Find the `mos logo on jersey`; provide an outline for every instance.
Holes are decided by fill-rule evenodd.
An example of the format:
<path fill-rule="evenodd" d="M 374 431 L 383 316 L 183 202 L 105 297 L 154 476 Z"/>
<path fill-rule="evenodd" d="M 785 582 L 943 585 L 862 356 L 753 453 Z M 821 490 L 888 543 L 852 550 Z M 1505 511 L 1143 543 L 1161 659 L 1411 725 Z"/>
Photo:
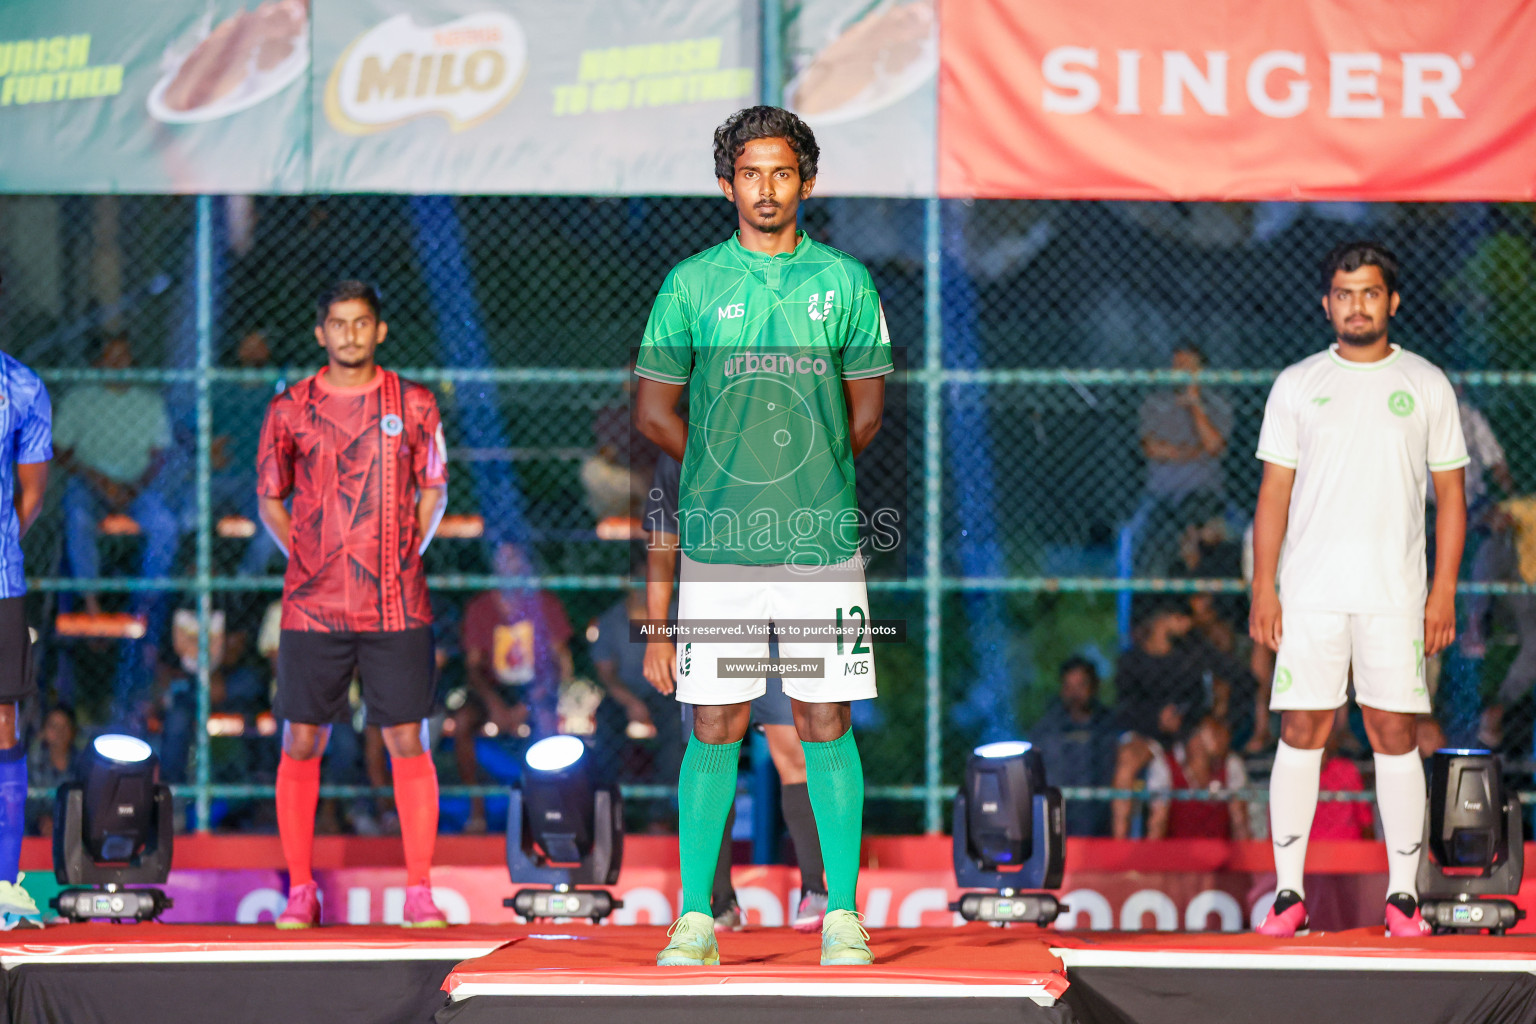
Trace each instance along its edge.
<path fill-rule="evenodd" d="M 809 298 L 807 311 L 810 319 L 814 321 L 824 321 L 830 317 L 834 301 L 835 291 L 830 290 L 825 293 L 824 300 L 821 293 L 812 293 Z"/>
<path fill-rule="evenodd" d="M 1395 391 L 1388 398 L 1388 408 L 1393 414 L 1400 417 L 1407 417 L 1415 410 L 1415 401 L 1411 394 L 1405 391 Z"/>

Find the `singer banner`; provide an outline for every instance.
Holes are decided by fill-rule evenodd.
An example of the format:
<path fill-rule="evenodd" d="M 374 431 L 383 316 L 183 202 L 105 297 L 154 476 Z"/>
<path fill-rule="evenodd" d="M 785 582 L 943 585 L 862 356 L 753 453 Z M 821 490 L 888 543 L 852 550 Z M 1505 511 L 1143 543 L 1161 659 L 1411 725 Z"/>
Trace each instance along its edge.
<path fill-rule="evenodd" d="M 1536 198 L 1536 2 L 1507 0 L 1467 5 L 1423 0 L 1190 0 L 1177 10 L 1136 0 L 1077 0 L 1022 4 L 1012 0 L 967 0 L 940 4 L 939 192 L 951 197 L 1219 200 L 1227 199 L 1526 200 Z"/>

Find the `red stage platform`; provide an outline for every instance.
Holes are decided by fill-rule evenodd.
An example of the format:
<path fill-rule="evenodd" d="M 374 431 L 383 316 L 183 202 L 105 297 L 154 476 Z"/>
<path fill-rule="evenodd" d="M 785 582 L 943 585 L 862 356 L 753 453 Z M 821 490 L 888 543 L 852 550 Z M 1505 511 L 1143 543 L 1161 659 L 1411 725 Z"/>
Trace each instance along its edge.
<path fill-rule="evenodd" d="M 426 931 L 377 926 L 279 932 L 270 926 L 112 925 L 92 924 L 0 935 L 8 1022 L 269 1022 L 456 1024 L 524 1020 L 548 1024 L 608 1024 L 621 1013 L 625 1024 L 673 1024 L 683 1013 L 743 1024 L 781 1024 L 788 1015 L 813 1014 L 818 1023 L 849 1021 L 1047 1022 L 1051 1024 L 1185 1024 L 1198 1021 L 1294 1022 L 1381 1020 L 1394 1024 L 1536 1022 L 1536 937 L 1458 936 L 1389 941 L 1373 928 L 1278 940 L 1250 934 L 1062 933 L 1030 927 L 875 929 L 871 941 L 878 963 L 870 968 L 820 968 L 817 936 L 770 928 L 723 935 L 721 967 L 658 969 L 652 958 L 665 941 L 663 929 L 643 926 L 466 926 Z"/>
<path fill-rule="evenodd" d="M 1068 986 L 1060 961 L 1040 939 L 994 929 L 882 929 L 870 933 L 876 966 L 821 968 L 819 935 L 802 935 L 786 929 L 751 930 L 722 936 L 722 966 L 703 969 L 654 967 L 655 953 L 667 943 L 665 928 L 550 928 L 533 931 L 483 957 L 457 966 L 444 983 L 452 1004 L 438 1019 L 456 1024 L 506 1019 L 506 1010 L 541 1003 L 540 1019 L 556 1021 L 592 1020 L 621 1006 L 626 1021 L 674 1020 L 681 1005 L 701 1014 L 708 1006 L 735 1024 L 782 1019 L 787 1014 L 813 1010 L 817 1020 L 876 1019 L 886 1022 L 932 1020 L 942 1007 L 949 1018 L 968 1022 L 1066 1019 L 1059 1015 L 1035 1014 L 1037 1008 L 1053 1006 Z"/>

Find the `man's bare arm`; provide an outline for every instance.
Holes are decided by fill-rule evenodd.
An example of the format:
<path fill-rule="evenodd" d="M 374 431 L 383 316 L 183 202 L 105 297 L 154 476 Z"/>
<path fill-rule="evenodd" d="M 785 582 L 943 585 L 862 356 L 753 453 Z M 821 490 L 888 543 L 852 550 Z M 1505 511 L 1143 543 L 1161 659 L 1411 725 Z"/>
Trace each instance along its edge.
<path fill-rule="evenodd" d="M 666 622 L 669 617 L 678 554 L 677 537 L 671 534 L 652 533 L 648 542 L 646 582 L 646 616 L 651 622 Z M 669 695 L 675 689 L 676 649 L 672 639 L 662 636 L 648 641 L 643 664 L 643 674 L 658 692 Z"/>
<path fill-rule="evenodd" d="M 684 459 L 688 431 L 686 420 L 676 409 L 685 386 L 660 382 L 640 376 L 636 392 L 633 423 L 643 435 L 680 462 Z"/>
<path fill-rule="evenodd" d="M 1218 456 L 1226 447 L 1226 439 L 1210 419 L 1197 392 L 1193 392 L 1187 404 L 1199 441 L 1199 449 L 1205 456 Z"/>
<path fill-rule="evenodd" d="M 882 425 L 885 384 L 885 376 L 843 381 L 845 400 L 848 412 L 851 450 L 855 456 L 861 453 L 875 437 Z"/>
<path fill-rule="evenodd" d="M 1182 445 L 1150 436 L 1142 437 L 1142 449 L 1145 457 L 1158 462 L 1184 462 L 1198 457 L 1202 451 L 1196 446 Z"/>
<path fill-rule="evenodd" d="M 1462 467 L 1451 470 L 1431 472 L 1436 496 L 1435 570 L 1425 607 L 1425 655 L 1433 655 L 1446 648 L 1455 639 L 1455 588 L 1465 541 L 1466 527 L 1465 472 Z"/>
<path fill-rule="evenodd" d="M 1253 526 L 1254 563 L 1250 623 L 1250 635 L 1254 641 L 1277 651 L 1282 633 L 1281 603 L 1276 588 L 1279 556 L 1288 521 L 1289 504 L 1296 470 L 1265 462 Z"/>
<path fill-rule="evenodd" d="M 24 536 L 41 511 L 49 473 L 49 463 L 44 461 L 32 463 L 18 463 L 15 467 L 17 486 L 14 503 L 18 518 L 20 536 Z"/>
<path fill-rule="evenodd" d="M 290 542 L 291 516 L 283 499 L 260 494 L 258 508 L 258 517 L 286 558 L 290 555 Z"/>
<path fill-rule="evenodd" d="M 418 553 L 423 554 L 435 535 L 446 509 L 446 487 L 442 486 L 420 488 L 416 510 L 419 533 L 422 538 Z"/>

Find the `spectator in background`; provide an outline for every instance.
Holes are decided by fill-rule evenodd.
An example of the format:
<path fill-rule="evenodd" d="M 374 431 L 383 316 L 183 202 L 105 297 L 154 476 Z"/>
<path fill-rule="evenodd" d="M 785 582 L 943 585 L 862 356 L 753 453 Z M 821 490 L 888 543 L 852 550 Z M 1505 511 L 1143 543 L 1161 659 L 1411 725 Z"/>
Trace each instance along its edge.
<path fill-rule="evenodd" d="M 177 659 L 176 671 L 163 683 L 157 712 L 161 722 L 161 768 L 165 782 L 182 783 L 189 780 L 191 750 L 195 742 L 197 726 L 198 619 L 195 609 L 177 609 L 172 620 L 172 646 Z M 255 669 L 240 664 L 246 649 L 247 637 L 243 631 L 226 632 L 224 611 L 214 611 L 209 622 L 209 712 L 240 714 L 250 735 L 254 735 L 256 717 L 264 707 L 264 683 Z M 253 754 L 248 750 L 229 767 L 229 781 L 241 781 L 247 773 Z"/>
<path fill-rule="evenodd" d="M 1064 661 L 1059 670 L 1059 699 L 1046 710 L 1030 733 L 1031 742 L 1044 758 L 1052 785 L 1092 787 L 1110 786 L 1113 781 L 1120 730 L 1112 713 L 1098 701 L 1099 676 L 1095 664 L 1080 656 Z M 1105 801 L 1067 801 L 1065 815 L 1067 834 L 1075 836 L 1106 836 L 1111 833 L 1110 808 Z"/>
<path fill-rule="evenodd" d="M 1350 730 L 1347 705 L 1337 709 L 1332 730 L 1325 744 L 1319 786 L 1321 792 L 1363 792 L 1366 788 L 1357 764 L 1341 752 L 1348 745 L 1358 750 L 1358 744 Z M 1309 839 L 1343 840 L 1375 838 L 1374 816 L 1369 802 L 1319 801 L 1313 820 Z"/>
<path fill-rule="evenodd" d="M 469 685 L 466 703 L 455 713 L 455 752 L 463 784 L 475 785 L 479 770 L 474 740 L 487 722 L 495 725 L 499 735 L 544 737 L 558 732 L 558 700 L 561 687 L 573 678 L 573 662 L 569 645 L 573 633 L 565 607 L 551 591 L 516 587 L 479 594 L 466 605 L 463 632 L 464 666 Z M 533 569 L 523 546 L 504 540 L 494 549 L 494 570 L 499 576 L 528 577 Z M 466 831 L 483 831 L 485 826 L 483 799 L 474 798 Z"/>
<path fill-rule="evenodd" d="M 1160 747 L 1147 768 L 1147 788 L 1150 794 L 1188 789 L 1213 791 L 1245 789 L 1248 781 L 1242 761 L 1231 749 L 1231 733 L 1227 725 L 1213 715 L 1206 715 L 1184 741 Z M 1154 799 L 1149 806 L 1147 833 L 1149 839 L 1173 839 L 1204 838 L 1244 840 L 1250 837 L 1246 801 L 1234 798 L 1229 800 Z"/>
<path fill-rule="evenodd" d="M 1230 705 L 1253 691 L 1246 666 L 1210 645 L 1203 637 L 1192 633 L 1194 622 L 1186 604 L 1162 597 L 1150 605 L 1134 635 L 1134 646 L 1122 654 L 1116 669 L 1117 710 L 1127 731 L 1122 737 L 1115 772 L 1115 788 L 1133 788 L 1144 769 L 1179 740 L 1199 709 L 1208 709 L 1225 725 Z M 1133 807 L 1129 798 L 1112 801 L 1112 827 L 1115 838 L 1129 837 Z"/>
<path fill-rule="evenodd" d="M 668 784 L 680 768 L 683 749 L 681 722 L 676 701 L 654 689 L 644 676 L 645 643 L 631 643 L 630 624 L 647 618 L 644 586 L 636 586 L 595 620 L 589 634 L 589 650 L 599 681 L 615 704 L 622 708 L 627 721 L 626 734 L 632 739 L 654 741 L 651 745 L 656 755 L 644 769 L 644 780 Z"/>
<path fill-rule="evenodd" d="M 1500 503 L 1491 518 L 1495 533 L 1480 549 L 1478 559 L 1491 580 L 1506 580 L 1536 583 L 1536 496 L 1520 496 Z M 1536 684 L 1536 594 L 1512 593 L 1503 596 L 1503 602 L 1513 617 L 1519 640 L 1518 652 L 1508 668 L 1494 700 L 1484 709 L 1478 740 L 1493 749 L 1503 744 L 1503 719 L 1507 709 L 1527 696 Z"/>
<path fill-rule="evenodd" d="M 261 429 L 267 407 L 274 393 L 274 385 L 268 381 L 242 381 L 217 387 L 213 392 L 214 421 L 221 432 L 212 438 L 210 458 L 213 473 L 210 484 L 216 514 L 241 516 L 255 523 L 258 519 L 258 501 L 254 481 Z M 264 575 L 278 548 L 268 532 L 258 528 L 247 544 L 239 566 L 241 575 Z M 235 351 L 238 368 L 246 370 L 260 370 L 270 365 L 271 353 L 266 332 L 253 328 L 241 338 Z"/>
<path fill-rule="evenodd" d="M 1468 545 L 1472 552 L 1471 576 L 1473 582 L 1493 582 L 1503 578 L 1498 574 L 1509 572 L 1510 562 L 1507 546 L 1509 519 L 1493 502 L 1487 480 L 1489 474 L 1509 499 L 1517 496 L 1516 485 L 1508 466 L 1505 453 L 1486 416 L 1466 399 L 1463 386 L 1455 385 L 1459 412 L 1470 461 L 1466 468 L 1465 486 L 1468 509 Z M 1471 594 L 1465 600 L 1466 626 L 1460 639 L 1462 653 L 1469 658 L 1480 659 L 1486 655 L 1485 622 L 1493 600 L 1489 594 Z M 1428 484 L 1428 501 L 1435 502 L 1433 479 Z"/>
<path fill-rule="evenodd" d="M 70 474 L 63 497 L 65 524 L 65 551 L 71 576 L 79 578 L 99 578 L 98 523 L 107 512 L 132 516 L 145 537 L 141 574 L 152 579 L 167 576 L 173 564 L 179 533 L 177 517 L 163 495 L 152 486 L 171 441 L 170 422 L 164 398 L 154 389 L 126 383 L 83 384 L 70 390 L 61 401 L 54 422 L 54 441 L 60 466 Z M 125 370 L 133 366 L 133 352 L 127 335 L 117 334 L 103 338 L 94 365 L 103 370 Z M 134 599 L 135 611 L 143 613 L 154 605 L 154 593 L 146 591 Z M 95 615 L 102 611 L 96 593 L 84 594 L 85 609 Z"/>
<path fill-rule="evenodd" d="M 1194 632 L 1215 650 L 1247 668 L 1246 676 L 1224 680 L 1227 686 L 1226 699 L 1232 698 L 1231 687 L 1237 684 L 1243 693 L 1254 693 L 1251 724 L 1245 712 L 1221 710 L 1218 716 L 1231 725 L 1240 742 L 1246 741 L 1248 751 L 1261 750 L 1273 741 L 1268 704 L 1268 681 L 1272 673 L 1272 661 L 1261 646 L 1254 644 L 1243 626 L 1247 618 L 1246 599 L 1242 593 L 1195 593 L 1188 597 Z M 1176 578 L 1229 580 L 1240 585 L 1245 578 L 1242 541 L 1233 536 L 1224 517 L 1187 525 L 1180 541 L 1179 558 L 1169 574 Z"/>
<path fill-rule="evenodd" d="M 1486 507 L 1491 498 L 1487 479 L 1490 475 L 1507 496 L 1516 493 L 1515 484 L 1508 465 L 1505 452 L 1485 414 L 1468 400 L 1464 385 L 1456 384 L 1454 388 L 1458 401 L 1458 409 L 1470 460 L 1466 468 L 1466 501 L 1470 512 L 1480 511 Z M 1432 478 L 1428 483 L 1427 497 L 1430 502 L 1436 500 Z M 1469 522 L 1476 518 L 1469 515 Z"/>
<path fill-rule="evenodd" d="M 29 786 L 54 791 L 59 785 L 76 777 L 81 748 L 78 742 L 77 724 L 73 710 L 66 705 L 56 705 L 48 710 L 43 720 L 41 732 L 29 756 Z M 51 795 L 43 798 L 34 798 L 28 801 L 29 832 L 35 835 L 52 836 L 54 801 Z"/>
<path fill-rule="evenodd" d="M 1121 654 L 1116 671 L 1117 712 L 1126 728 L 1147 735 L 1157 735 L 1160 715 L 1169 706 L 1187 713 L 1217 704 L 1217 682 L 1223 683 L 1231 696 L 1246 696 L 1253 688 L 1246 665 L 1213 646 L 1205 637 L 1195 631 L 1195 620 L 1187 602 L 1164 596 L 1151 604 L 1133 635 L 1133 646 Z"/>
<path fill-rule="evenodd" d="M 1148 465 L 1147 493 L 1154 505 L 1150 532 L 1144 542 L 1146 564 L 1161 573 L 1172 559 L 1168 523 L 1175 527 L 1194 522 L 1204 522 L 1223 512 L 1225 503 L 1225 480 L 1221 460 L 1233 427 L 1233 408 L 1222 396 L 1205 393 L 1196 379 L 1180 389 L 1150 393 L 1140 408 L 1140 444 Z M 1204 367 L 1204 357 L 1198 348 L 1185 341 L 1173 353 L 1172 369 L 1197 374 Z"/>
<path fill-rule="evenodd" d="M 603 406 L 597 411 L 594 426 L 596 450 L 581 463 L 580 478 L 585 491 L 588 508 L 596 520 L 612 517 L 638 518 L 659 452 L 656 445 L 633 430 L 631 404 L 634 377 L 632 361 L 626 371 L 621 404 Z"/>

